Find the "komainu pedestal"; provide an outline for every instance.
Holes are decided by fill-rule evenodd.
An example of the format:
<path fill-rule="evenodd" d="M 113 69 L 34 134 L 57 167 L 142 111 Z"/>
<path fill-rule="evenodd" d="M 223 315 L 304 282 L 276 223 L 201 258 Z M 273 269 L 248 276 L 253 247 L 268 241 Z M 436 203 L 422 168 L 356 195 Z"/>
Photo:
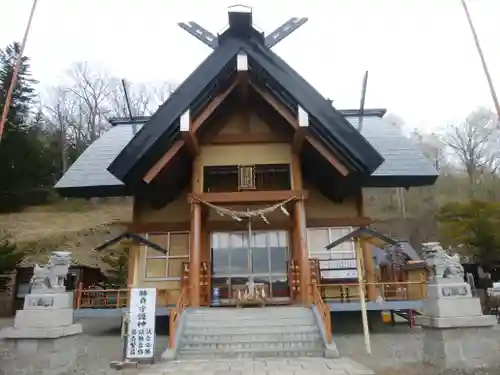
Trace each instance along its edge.
<path fill-rule="evenodd" d="M 0 331 L 0 338 L 6 340 L 14 357 L 4 365 L 7 374 L 22 373 L 29 373 L 57 375 L 67 372 L 74 362 L 77 355 L 77 334 L 82 332 L 81 324 L 74 324 L 73 301 L 73 293 L 67 292 L 64 286 L 64 280 L 68 272 L 70 257 L 70 253 L 64 252 L 54 252 L 46 266 L 35 266 L 34 273 L 31 283 L 31 292 L 25 297 L 24 310 L 17 310 L 13 328 L 9 327 Z"/>
<path fill-rule="evenodd" d="M 425 361 L 437 367 L 441 370 L 470 370 L 481 367 L 493 367 L 500 364 L 500 347 L 496 329 L 492 329 L 497 325 L 496 316 L 483 315 L 479 299 L 472 296 L 470 285 L 463 281 L 463 269 L 457 256 L 448 256 L 438 244 L 434 243 L 427 246 L 424 250 L 427 263 L 434 268 L 435 272 L 428 286 L 428 298 L 424 301 L 423 310 L 423 315 L 415 318 L 416 324 L 423 326 L 424 330 L 423 352 Z"/>

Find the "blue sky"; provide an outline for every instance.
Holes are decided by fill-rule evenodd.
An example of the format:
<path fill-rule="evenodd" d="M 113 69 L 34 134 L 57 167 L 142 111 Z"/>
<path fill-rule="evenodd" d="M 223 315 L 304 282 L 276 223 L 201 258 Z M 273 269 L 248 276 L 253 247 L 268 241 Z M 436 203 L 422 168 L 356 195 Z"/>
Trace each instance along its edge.
<path fill-rule="evenodd" d="M 276 47 L 275 51 L 281 56 L 339 108 L 351 108 L 359 106 L 362 75 L 367 68 L 370 72 L 367 96 L 367 107 L 384 107 L 402 117 L 411 126 L 433 131 L 459 119 L 478 106 L 493 107 L 488 89 L 466 20 L 459 0 L 335 0 L 281 1 L 250 0 L 243 3 L 253 7 L 254 23 L 268 33 L 292 16 L 309 16 L 309 22 Z M 131 81 L 146 82 L 172 80 L 180 82 L 210 53 L 210 49 L 179 28 L 176 22 L 194 20 L 214 33 L 221 30 L 227 22 L 227 7 L 235 1 L 217 0 L 212 1 L 194 0 L 177 1 L 157 0 L 40 0 L 25 54 L 32 57 L 33 74 L 45 86 L 57 85 L 73 61 L 89 61 L 107 68 L 111 73 Z M 500 0 L 469 0 L 469 5 L 495 83 L 500 83 L 500 51 L 497 38 Z M 0 28 L 0 44 L 5 45 L 22 37 L 32 0 L 1 0 L 3 10 L 11 15 L 2 17 Z"/>

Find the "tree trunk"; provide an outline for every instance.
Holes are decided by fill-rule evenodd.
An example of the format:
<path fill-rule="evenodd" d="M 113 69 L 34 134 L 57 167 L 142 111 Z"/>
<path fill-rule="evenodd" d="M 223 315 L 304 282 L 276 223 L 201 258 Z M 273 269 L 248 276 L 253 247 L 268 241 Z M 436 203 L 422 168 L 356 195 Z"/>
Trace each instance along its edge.
<path fill-rule="evenodd" d="M 67 171 L 68 167 L 67 149 L 66 146 L 66 135 L 64 129 L 64 125 L 61 124 L 60 131 L 60 143 L 61 151 L 61 164 L 62 170 L 61 177 Z"/>
<path fill-rule="evenodd" d="M 474 170 L 470 167 L 467 168 L 467 173 L 469 181 L 469 196 L 472 200 L 473 197 L 474 199 L 475 191 Z"/>

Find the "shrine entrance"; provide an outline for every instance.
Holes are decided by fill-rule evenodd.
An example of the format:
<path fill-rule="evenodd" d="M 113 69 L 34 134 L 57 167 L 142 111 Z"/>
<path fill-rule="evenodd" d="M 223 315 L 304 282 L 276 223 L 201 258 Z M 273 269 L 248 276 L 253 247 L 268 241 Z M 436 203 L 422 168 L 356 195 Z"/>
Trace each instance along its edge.
<path fill-rule="evenodd" d="M 287 269 L 287 262 L 289 258 L 289 250 L 288 231 L 246 231 L 244 232 L 212 232 L 211 240 L 212 288 L 220 288 L 221 303 L 231 303 L 231 299 L 235 291 L 245 287 L 250 280 L 264 288 L 267 300 L 274 304 L 289 302 L 289 289 Z"/>

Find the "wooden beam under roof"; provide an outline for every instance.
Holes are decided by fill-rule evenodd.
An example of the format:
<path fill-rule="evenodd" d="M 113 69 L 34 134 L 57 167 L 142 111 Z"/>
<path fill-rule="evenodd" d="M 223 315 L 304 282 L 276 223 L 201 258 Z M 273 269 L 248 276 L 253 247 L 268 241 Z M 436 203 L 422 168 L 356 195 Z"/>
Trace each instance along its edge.
<path fill-rule="evenodd" d="M 307 130 L 300 130 L 299 118 L 296 118 L 294 114 L 277 100 L 269 93 L 263 90 L 251 81 L 249 82 L 250 86 L 269 104 L 296 130 L 294 131 L 303 133 Z M 300 138 L 304 136 L 305 140 L 329 162 L 342 176 L 346 176 L 349 174 L 349 170 L 319 141 L 308 135 L 298 134 L 296 142 L 299 143 Z"/>
<path fill-rule="evenodd" d="M 238 92 L 241 99 L 244 103 L 248 101 L 249 85 L 248 62 L 248 57 L 245 52 L 242 51 L 237 54 L 237 80 Z"/>
<path fill-rule="evenodd" d="M 343 176 L 347 176 L 349 173 L 348 169 L 334 156 L 332 154 L 322 143 L 313 137 L 308 135 L 305 138 L 308 143 L 318 152 Z"/>
<path fill-rule="evenodd" d="M 306 138 L 308 132 L 309 124 L 309 118 L 308 113 L 299 106 L 298 109 L 298 127 L 295 132 L 293 138 L 292 145 L 292 149 L 294 153 L 299 153 Z"/>
<path fill-rule="evenodd" d="M 192 130 L 191 125 L 190 114 L 190 110 L 188 109 L 181 115 L 180 120 L 180 129 L 184 143 L 187 147 L 191 155 L 194 156 L 198 155 L 200 150 L 197 139 L 196 139 L 195 135 Z"/>
<path fill-rule="evenodd" d="M 146 174 L 143 178 L 143 181 L 149 184 L 161 171 L 169 162 L 179 151 L 183 147 L 185 143 L 183 140 L 177 140 L 168 150 L 153 166 Z"/>
<path fill-rule="evenodd" d="M 227 89 L 216 96 L 207 106 L 193 121 L 191 125 L 192 131 L 195 135 L 201 126 L 215 111 L 220 105 L 234 89 L 238 85 L 238 81 L 236 78 Z"/>
<path fill-rule="evenodd" d="M 215 97 L 199 115 L 195 119 L 191 121 L 189 108 L 183 115 L 181 115 L 180 123 L 182 137 L 183 139 L 176 141 L 170 149 L 168 149 L 161 159 L 156 162 L 148 171 L 143 178 L 144 182 L 149 183 L 160 173 L 185 144 L 189 148 L 190 152 L 195 155 L 199 153 L 199 147 L 196 136 L 197 131 L 198 131 L 203 123 L 207 120 L 234 89 L 238 83 L 237 78 L 228 88 Z"/>

